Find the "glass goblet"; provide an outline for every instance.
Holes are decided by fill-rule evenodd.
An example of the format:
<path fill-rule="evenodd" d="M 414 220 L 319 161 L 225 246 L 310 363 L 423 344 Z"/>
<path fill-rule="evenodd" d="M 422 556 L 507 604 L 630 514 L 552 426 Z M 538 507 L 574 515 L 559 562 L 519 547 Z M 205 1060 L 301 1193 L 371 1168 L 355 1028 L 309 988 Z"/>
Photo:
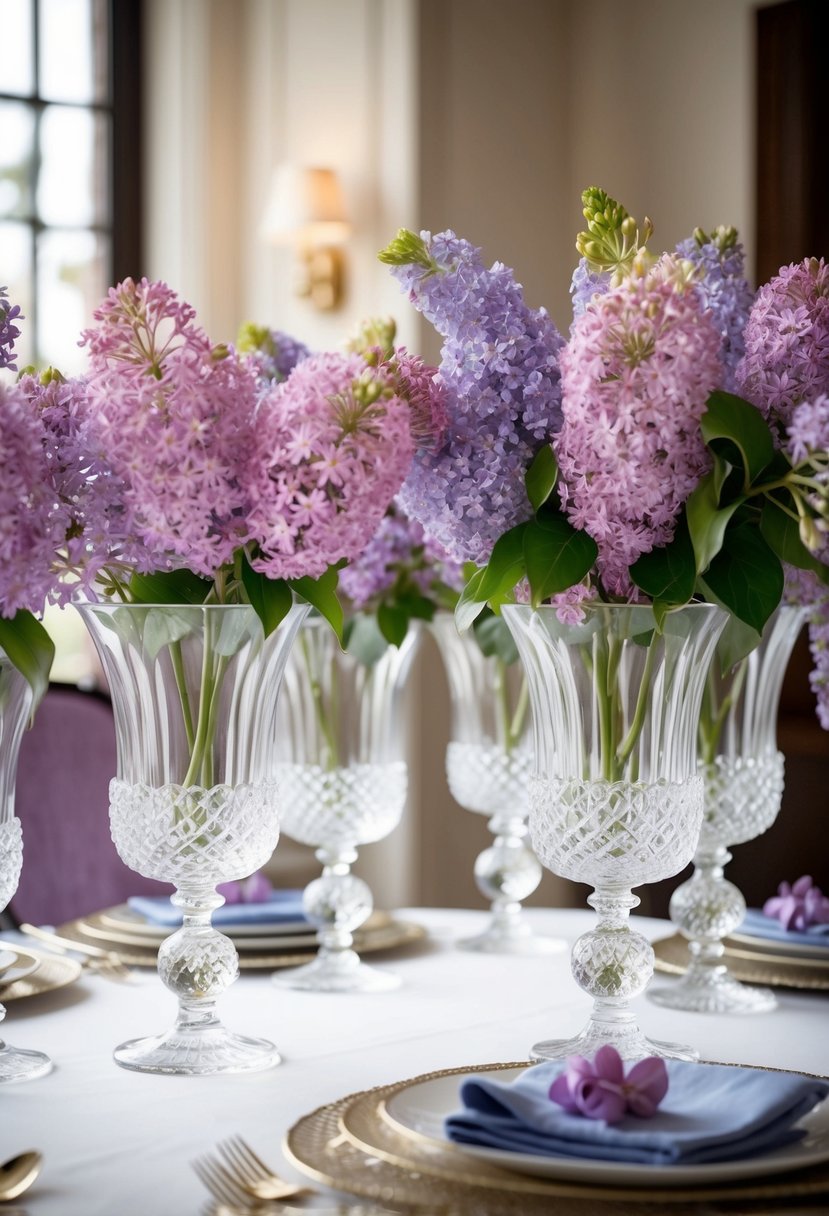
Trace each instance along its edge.
<path fill-rule="evenodd" d="M 354 933 L 370 917 L 374 900 L 368 884 L 350 871 L 360 846 L 384 839 L 400 822 L 406 803 L 408 780 L 401 694 L 417 644 L 417 630 L 411 626 L 400 647 L 387 646 L 375 661 L 367 664 L 342 649 L 327 623 L 313 616 L 305 622 L 287 668 L 279 712 L 278 777 L 283 808 L 282 825 L 286 836 L 314 848 L 323 868 L 321 876 L 310 883 L 303 893 L 304 912 L 317 931 L 318 951 L 315 960 L 300 968 L 281 971 L 273 978 L 279 985 L 316 991 L 373 991 L 394 988 L 400 983 L 398 976 L 364 964 L 353 947 Z"/>
<path fill-rule="evenodd" d="M 668 613 L 659 628 L 650 607 L 593 603 L 583 607 L 583 619 L 578 625 L 561 621 L 554 607 L 507 606 L 503 609 L 528 675 L 535 726 L 535 773 L 531 785 L 530 836 L 541 861 L 557 874 L 595 887 L 588 901 L 598 914 L 598 926 L 579 937 L 572 950 L 571 967 L 575 980 L 595 1001 L 588 1024 L 573 1038 L 537 1042 L 530 1054 L 539 1059 L 561 1059 L 573 1054 L 590 1055 L 606 1043 L 615 1046 L 624 1060 L 652 1055 L 697 1058 L 693 1048 L 648 1040 L 639 1027 L 629 1001 L 644 990 L 653 973 L 654 953 L 648 940 L 630 927 L 629 913 L 639 902 L 631 888 L 677 874 L 694 855 L 703 813 L 703 784 L 696 765 L 696 730 L 705 675 L 726 616 L 715 606 L 699 604 Z"/>
<path fill-rule="evenodd" d="M 542 879 L 542 868 L 528 841 L 529 783 L 533 768 L 530 709 L 526 677 L 505 623 L 496 617 L 487 621 L 487 641 L 493 644 L 498 633 L 498 646 L 485 655 L 480 637 L 474 633 L 459 634 L 452 615 L 439 612 L 431 625 L 447 672 L 451 702 L 452 735 L 445 754 L 448 784 L 454 800 L 467 810 L 489 817 L 488 827 L 496 839 L 475 859 L 474 874 L 479 891 L 490 903 L 490 921 L 481 933 L 456 943 L 464 949 L 505 954 L 550 953 L 566 949 L 564 941 L 533 934 L 520 903 L 534 892 Z"/>
<path fill-rule="evenodd" d="M 17 890 L 23 862 L 23 846 L 20 820 L 14 816 L 15 783 L 20 746 L 24 729 L 32 709 L 32 688 L 9 660 L 4 651 L 0 648 L 0 911 L 4 910 Z M 51 1070 L 52 1062 L 48 1056 L 38 1051 L 13 1047 L 0 1040 L 0 1081 L 28 1080 L 43 1076 Z M 5 1008 L 0 1003 L 0 1022 L 5 1016 Z"/>

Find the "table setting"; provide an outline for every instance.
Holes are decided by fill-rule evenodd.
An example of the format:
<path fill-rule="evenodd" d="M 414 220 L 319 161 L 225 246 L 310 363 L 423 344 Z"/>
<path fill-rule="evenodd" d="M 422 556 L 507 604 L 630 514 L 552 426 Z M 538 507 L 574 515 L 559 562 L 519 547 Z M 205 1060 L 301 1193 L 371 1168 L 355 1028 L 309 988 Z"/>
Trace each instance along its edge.
<path fill-rule="evenodd" d="M 812 875 L 786 875 L 757 909 L 723 876 L 732 848 L 765 832 L 778 815 L 786 768 L 775 737 L 782 678 L 799 631 L 810 628 L 818 715 L 827 727 L 829 584 L 829 269 L 815 257 L 790 265 L 753 293 L 734 229 L 699 230 L 672 250 L 652 251 L 653 227 L 594 186 L 584 192 L 569 337 L 526 301 L 512 271 L 455 234 L 401 231 L 378 256 L 442 341 L 438 368 L 397 345 L 394 321 L 369 319 L 343 350 L 314 352 L 283 332 L 248 323 L 233 343 L 212 341 L 168 283 L 127 279 L 111 289 L 80 338 L 88 360 L 83 377 L 29 369 L 0 389 L 6 446 L 0 454 L 8 500 L 0 564 L 0 908 L 14 905 L 27 831 L 13 807 L 21 732 L 47 692 L 54 647 L 39 618 L 46 602 L 75 603 L 96 651 L 111 704 L 118 757 L 109 787 L 109 833 L 128 871 L 171 886 L 170 896 L 131 898 L 55 925 L 21 924 L 0 943 L 0 998 L 12 1041 L 0 1045 L 10 1195 L 34 1215 L 131 1213 L 324 1211 L 501 1214 L 692 1213 L 818 1210 L 829 1194 L 829 1053 L 825 1033 L 829 900 Z M 471 864 L 487 909 L 379 908 L 354 863 L 402 821 L 409 789 L 407 680 L 426 637 L 438 643 L 449 677 L 453 735 L 439 763 L 460 807 L 487 816 L 493 842 Z M 321 872 L 303 889 L 273 889 L 265 873 L 282 834 L 313 848 Z M 544 869 L 586 887 L 589 911 L 525 907 Z M 668 922 L 639 917 L 637 888 L 681 873 Z M 19 311 L 0 290 L 2 366 L 13 370 Z"/>

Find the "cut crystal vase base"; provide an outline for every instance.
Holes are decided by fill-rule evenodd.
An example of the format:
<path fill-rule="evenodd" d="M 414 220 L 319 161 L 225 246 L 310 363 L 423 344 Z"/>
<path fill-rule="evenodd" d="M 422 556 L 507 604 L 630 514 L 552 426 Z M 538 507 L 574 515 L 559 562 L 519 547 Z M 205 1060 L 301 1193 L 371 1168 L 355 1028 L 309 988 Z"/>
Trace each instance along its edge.
<path fill-rule="evenodd" d="M 770 989 L 750 987 L 738 981 L 728 973 L 725 966 L 714 969 L 703 967 L 691 967 L 679 981 L 670 985 L 660 985 L 648 990 L 648 999 L 664 1007 L 693 1012 L 719 1014 L 747 1014 L 769 1012 L 777 1007 L 777 999 Z"/>
<path fill-rule="evenodd" d="M 53 1069 L 53 1063 L 47 1055 L 36 1051 L 5 1046 L 0 1046 L 0 1083 L 31 1080 L 48 1074 Z"/>
<path fill-rule="evenodd" d="M 616 1025 L 590 1021 L 580 1033 L 569 1039 L 546 1040 L 536 1043 L 530 1051 L 530 1058 L 537 1061 L 565 1059 L 575 1055 L 593 1057 L 600 1047 L 608 1045 L 615 1047 L 623 1061 L 636 1061 L 650 1056 L 691 1061 L 700 1059 L 698 1051 L 692 1047 L 676 1043 L 650 1039 L 639 1028 L 635 1022 Z"/>
<path fill-rule="evenodd" d="M 394 990 L 401 985 L 400 976 L 370 966 L 360 960 L 356 952 L 350 950 L 328 954 L 322 949 L 313 961 L 301 967 L 273 974 L 273 982 L 280 987 L 309 991 L 345 993 L 350 992 L 378 992 Z"/>
<path fill-rule="evenodd" d="M 518 927 L 505 929 L 500 925 L 493 923 L 480 934 L 467 938 L 460 939 L 455 943 L 458 948 L 468 951 L 507 955 L 546 955 L 565 952 L 568 944 L 561 939 L 546 937 L 534 934 L 529 926 L 521 922 Z"/>
<path fill-rule="evenodd" d="M 115 1061 L 123 1068 L 138 1072 L 189 1075 L 205 1075 L 261 1071 L 274 1067 L 281 1062 L 281 1056 L 273 1044 L 267 1040 L 244 1036 L 228 1031 L 220 1024 L 202 1028 L 176 1027 L 166 1034 L 130 1040 L 117 1047 L 113 1053 Z"/>

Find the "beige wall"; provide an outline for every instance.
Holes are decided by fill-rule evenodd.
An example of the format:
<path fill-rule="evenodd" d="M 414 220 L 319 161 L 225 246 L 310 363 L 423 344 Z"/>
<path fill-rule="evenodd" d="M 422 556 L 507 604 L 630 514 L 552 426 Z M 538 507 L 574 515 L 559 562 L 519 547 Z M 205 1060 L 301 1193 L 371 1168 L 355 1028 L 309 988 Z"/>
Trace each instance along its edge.
<path fill-rule="evenodd" d="M 334 346 L 367 314 L 394 313 L 404 342 L 433 355 L 437 346 L 373 255 L 400 226 L 454 229 L 514 268 L 532 306 L 544 304 L 563 331 L 569 324 L 568 290 L 583 186 L 599 184 L 622 199 L 634 215 L 651 214 L 659 244 L 669 246 L 701 224 L 735 223 L 752 246 L 752 9 L 750 0 L 464 0 L 151 0 L 149 28 L 149 274 L 166 278 L 191 300 L 214 338 L 229 338 L 245 318 L 287 329 L 316 347 Z M 412 685 L 412 792 L 408 823 L 386 844 L 366 851 L 379 902 L 479 903 L 471 875 L 472 859 L 488 840 L 484 819 L 457 809 L 445 786 L 443 760 L 449 720 L 445 681 L 434 648 L 427 642 Z M 334 315 L 315 314 L 293 296 L 290 256 L 262 244 L 257 231 L 272 166 L 285 157 L 325 161 L 341 170 L 355 221 L 347 305 Z M 547 877 L 540 898 L 550 902 L 571 896 Z"/>

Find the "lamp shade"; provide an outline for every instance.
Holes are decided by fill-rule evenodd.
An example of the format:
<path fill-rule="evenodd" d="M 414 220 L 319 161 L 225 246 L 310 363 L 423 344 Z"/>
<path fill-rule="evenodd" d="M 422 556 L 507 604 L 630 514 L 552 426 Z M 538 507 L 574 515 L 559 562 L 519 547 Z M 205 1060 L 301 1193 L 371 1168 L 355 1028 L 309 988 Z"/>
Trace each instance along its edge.
<path fill-rule="evenodd" d="M 341 185 L 336 171 L 330 168 L 300 166 L 292 163 L 284 163 L 276 166 L 261 227 L 262 235 L 267 239 L 278 242 L 324 245 L 341 243 L 348 237 L 349 228 L 346 217 Z"/>

